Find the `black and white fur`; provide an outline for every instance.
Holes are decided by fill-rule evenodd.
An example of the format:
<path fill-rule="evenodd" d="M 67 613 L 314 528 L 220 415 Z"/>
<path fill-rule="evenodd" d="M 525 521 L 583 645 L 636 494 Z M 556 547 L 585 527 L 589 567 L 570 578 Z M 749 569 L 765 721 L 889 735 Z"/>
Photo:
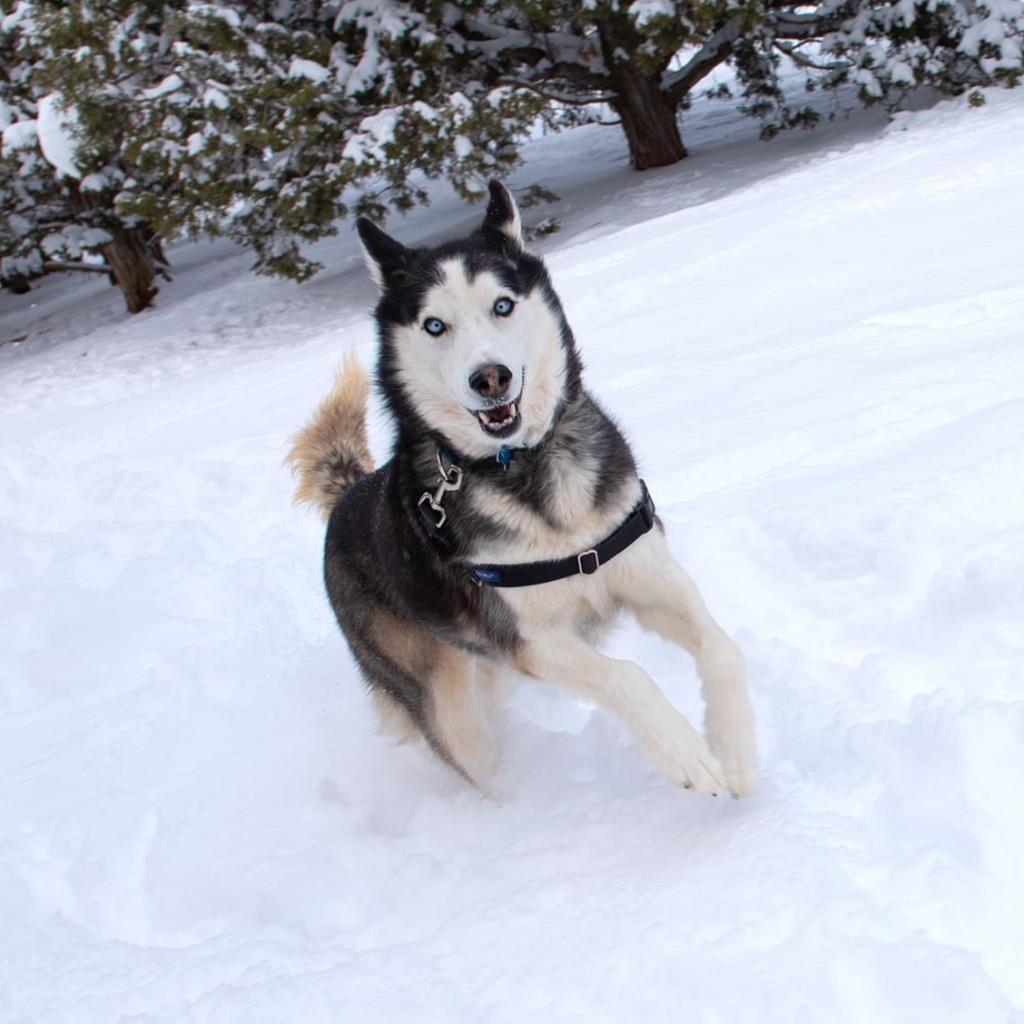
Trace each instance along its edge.
<path fill-rule="evenodd" d="M 749 794 L 757 779 L 754 728 L 741 655 L 707 611 L 693 583 L 673 559 L 660 524 L 596 573 L 514 590 L 476 585 L 466 569 L 469 563 L 515 563 L 560 558 L 588 549 L 617 529 L 642 495 L 632 452 L 619 430 L 584 388 L 576 344 L 543 262 L 524 248 L 518 211 L 508 190 L 494 181 L 482 226 L 470 236 L 432 248 L 407 248 L 365 219 L 357 224 L 371 274 L 381 290 L 376 313 L 380 342 L 377 383 L 398 429 L 391 461 L 372 471 L 365 435 L 367 380 L 351 361 L 310 425 L 298 436 L 291 457 L 302 479 L 298 498 L 316 502 L 328 516 L 324 573 L 331 604 L 389 731 L 405 736 L 421 735 L 445 763 L 483 787 L 499 761 L 489 717 L 503 667 L 556 684 L 605 708 L 623 720 L 659 771 L 682 786 L 706 793 Z M 668 701 L 640 666 L 601 654 L 592 640 L 622 610 L 695 656 L 706 706 L 705 739 Z M 417 501 L 438 483 L 437 451 L 447 451 L 464 470 L 464 486 L 444 498 L 447 521 L 434 539 L 417 516 Z M 507 472 L 494 457 L 503 443 L 515 451 Z"/>

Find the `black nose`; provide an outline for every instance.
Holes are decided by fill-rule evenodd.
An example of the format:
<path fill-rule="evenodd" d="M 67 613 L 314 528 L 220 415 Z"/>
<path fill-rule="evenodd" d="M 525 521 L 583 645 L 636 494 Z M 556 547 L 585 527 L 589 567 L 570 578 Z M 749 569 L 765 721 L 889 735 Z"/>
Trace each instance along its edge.
<path fill-rule="evenodd" d="M 490 399 L 503 397 L 507 393 L 508 387 L 512 379 L 512 371 L 506 366 L 499 364 L 487 364 L 477 368 L 469 378 L 470 387 L 483 397 Z"/>

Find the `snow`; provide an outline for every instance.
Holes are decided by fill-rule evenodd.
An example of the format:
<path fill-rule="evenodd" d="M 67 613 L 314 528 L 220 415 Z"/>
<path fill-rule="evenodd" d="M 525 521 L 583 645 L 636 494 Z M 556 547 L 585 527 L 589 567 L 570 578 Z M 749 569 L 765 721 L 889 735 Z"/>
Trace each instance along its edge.
<path fill-rule="evenodd" d="M 81 179 L 80 186 L 81 191 L 102 191 L 110 186 L 110 179 L 107 173 L 90 173 Z"/>
<path fill-rule="evenodd" d="M 0 750 L 0 1020 L 44 1024 L 238 1022 L 796 1021 L 1005 1022 L 1024 1011 L 1023 815 L 1024 475 L 1023 240 L 1011 226 L 1024 179 L 1024 103 L 1019 93 L 991 93 L 978 111 L 959 99 L 885 123 L 877 110 L 766 144 L 725 105 L 700 102 L 685 120 L 691 160 L 641 177 L 627 170 L 618 133 L 592 126 L 532 143 L 514 185 L 540 180 L 562 197 L 524 217 L 557 216 L 564 229 L 541 242 L 585 355 L 589 383 L 633 440 L 675 550 L 749 660 L 764 783 L 750 801 L 706 800 L 677 791 L 653 772 L 617 723 L 560 693 L 520 680 L 508 705 L 496 799 L 483 800 L 417 750 L 380 739 L 320 584 L 321 523 L 290 506 L 292 483 L 280 462 L 290 433 L 307 418 L 349 346 L 372 359 L 371 289 L 350 231 L 316 248 L 329 271 L 303 287 L 247 275 L 250 257 L 223 242 L 176 247 L 156 311 L 130 318 L 100 275 L 49 281 L 29 296 L 0 299 L 0 341 L 28 332 L 26 343 L 0 346 Z M 609 643 L 612 653 L 640 661 L 689 715 L 700 713 L 690 661 L 627 625 Z M 480 217 L 437 188 L 430 206 L 391 226 L 409 241 L 438 240 Z M 383 458 L 389 429 L 376 415 L 370 440 Z"/>
<path fill-rule="evenodd" d="M 638 28 L 642 28 L 649 22 L 658 17 L 666 17 L 671 18 L 675 16 L 675 8 L 671 0 L 633 0 L 628 9 L 629 14 L 633 17 Z"/>
<path fill-rule="evenodd" d="M 76 179 L 82 176 L 75 158 L 76 143 L 73 136 L 73 131 L 77 124 L 77 117 L 73 109 L 65 110 L 60 107 L 60 99 L 57 93 L 51 93 L 41 98 L 38 103 L 37 112 L 37 130 L 39 145 L 46 160 L 58 171 L 68 177 Z"/>
<path fill-rule="evenodd" d="M 5 128 L 0 136 L 0 155 L 7 157 L 12 155 L 19 150 L 34 146 L 37 140 L 37 122 L 33 120 L 14 121 Z"/>
<path fill-rule="evenodd" d="M 233 8 L 216 3 L 206 3 L 192 2 L 190 6 L 192 13 L 215 19 L 221 19 L 237 31 L 241 26 L 241 19 L 237 11 Z"/>
<path fill-rule="evenodd" d="M 174 92 L 181 88 L 185 83 L 181 76 L 175 73 L 173 73 L 164 77 L 156 86 L 142 91 L 142 95 L 149 99 L 157 99 Z"/>
<path fill-rule="evenodd" d="M 385 108 L 375 114 L 365 117 L 361 120 L 358 132 L 351 135 L 342 150 L 342 157 L 359 162 L 369 160 L 384 160 L 384 148 L 394 142 L 394 134 L 400 120 L 401 113 L 399 108 Z"/>
<path fill-rule="evenodd" d="M 222 89 L 212 84 L 208 84 L 203 94 L 203 105 L 213 107 L 226 111 L 229 107 L 229 100 Z"/>
<path fill-rule="evenodd" d="M 330 71 L 322 65 L 314 61 L 297 57 L 293 57 L 289 66 L 288 73 L 288 78 L 304 78 L 315 83 L 322 83 L 330 77 Z"/>

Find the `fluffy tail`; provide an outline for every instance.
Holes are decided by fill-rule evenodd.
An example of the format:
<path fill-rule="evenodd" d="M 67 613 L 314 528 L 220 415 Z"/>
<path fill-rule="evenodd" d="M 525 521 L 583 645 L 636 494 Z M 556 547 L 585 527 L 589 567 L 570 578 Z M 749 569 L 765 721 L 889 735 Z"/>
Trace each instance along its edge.
<path fill-rule="evenodd" d="M 292 447 L 286 458 L 299 481 L 294 500 L 296 504 L 309 503 L 318 506 L 324 519 L 328 519 L 335 505 L 350 486 L 373 469 L 373 461 L 367 444 L 366 409 L 370 381 L 354 354 L 349 353 L 337 375 L 332 391 L 321 403 L 309 424 L 295 436 Z"/>

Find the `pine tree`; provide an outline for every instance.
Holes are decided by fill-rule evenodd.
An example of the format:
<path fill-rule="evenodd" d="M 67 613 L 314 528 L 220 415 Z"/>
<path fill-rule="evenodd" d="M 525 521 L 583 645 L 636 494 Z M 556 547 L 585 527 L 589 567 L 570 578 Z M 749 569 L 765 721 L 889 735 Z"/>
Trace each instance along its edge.
<path fill-rule="evenodd" d="M 444 61 L 444 46 L 425 14 L 398 3 L 268 0 L 264 3 L 142 2 L 135 0 L 78 0 L 68 3 L 22 0 L 5 4 L 0 44 L 17 54 L 18 84 L 5 118 L 16 123 L 0 174 L 0 190 L 19 197 L 19 217 L 0 228 L 7 286 L 17 286 L 53 267 L 54 231 L 102 252 L 135 312 L 152 300 L 154 271 L 162 263 L 161 236 L 227 235 L 256 252 L 255 270 L 303 279 L 318 269 L 302 252 L 303 245 L 336 231 L 339 219 L 351 211 L 381 214 L 388 207 L 403 209 L 426 199 L 426 179 L 444 176 L 467 198 L 480 194 L 488 177 L 504 174 L 518 161 L 512 140 L 535 119 L 544 101 L 514 89 L 485 87 L 459 72 L 460 60 Z M 40 116 L 53 109 L 74 138 L 61 168 L 49 166 L 38 144 Z M 53 199 L 51 210 L 33 198 L 45 194 Z M 69 266 L 71 245 L 60 251 Z"/>
<path fill-rule="evenodd" d="M 854 0 L 688 0 L 454 0 L 438 28 L 452 54 L 474 61 L 476 78 L 532 91 L 561 105 L 580 106 L 605 102 L 615 111 L 626 136 L 633 165 L 640 170 L 674 163 L 687 155 L 678 127 L 678 113 L 687 107 L 691 93 L 717 66 L 729 61 L 737 71 L 748 112 L 766 119 L 766 136 L 787 125 L 811 125 L 817 117 L 810 107 L 789 107 L 777 74 L 782 58 L 791 58 L 807 70 L 809 90 L 857 82 L 863 101 L 897 103 L 910 88 L 926 84 L 954 94 L 976 85 L 1016 84 L 1021 77 L 1024 10 L 1021 0 Z"/>
<path fill-rule="evenodd" d="M 0 169 L 0 188 L 13 202 L 0 227 L 4 283 L 23 290 L 29 279 L 53 270 L 75 269 L 105 272 L 121 289 L 130 313 L 147 308 L 157 291 L 153 279 L 163 259 L 160 242 L 150 226 L 116 209 L 119 186 L 131 174 L 120 155 L 128 125 L 114 56 L 97 50 L 98 26 L 120 12 L 85 10 L 85 6 L 20 2 L 6 5 L 0 28 L 0 47 L 4 56 L 6 101 L 16 117 L 5 131 L 4 161 Z"/>
<path fill-rule="evenodd" d="M 141 178 L 123 190 L 120 204 L 168 233 L 225 234 L 256 250 L 256 270 L 303 279 L 318 268 L 301 252 L 303 244 L 336 232 L 339 219 L 351 212 L 381 214 L 389 207 L 403 209 L 426 199 L 425 178 L 446 177 L 465 197 L 477 194 L 488 177 L 505 173 L 518 159 L 509 141 L 536 116 L 542 102 L 512 89 L 484 89 L 446 64 L 443 44 L 426 16 L 405 4 L 368 2 L 278 2 L 269 3 L 187 3 L 163 29 L 168 40 L 161 79 L 137 98 L 127 157 L 154 182 L 173 182 L 173 189 L 146 188 Z"/>
<path fill-rule="evenodd" d="M 461 0 L 454 5 L 459 15 L 446 17 L 447 42 L 452 51 L 473 54 L 479 77 L 533 92 L 553 102 L 576 107 L 605 102 L 616 112 L 625 133 L 633 165 L 640 170 L 672 164 L 687 156 L 678 125 L 678 111 L 693 88 L 729 55 L 736 39 L 757 23 L 763 12 L 759 0 L 717 0 L 689 3 L 678 0 L 585 0 L 580 4 L 555 0 L 520 0 L 510 3 L 493 0 Z"/>
<path fill-rule="evenodd" d="M 28 292 L 30 279 L 44 274 L 45 256 L 38 239 L 32 238 L 34 220 L 63 223 L 66 206 L 50 166 L 43 158 L 37 142 L 36 101 L 29 83 L 30 67 L 20 51 L 20 41 L 11 13 L 0 8 L 3 19 L 0 23 L 0 132 L 3 136 L 0 151 L 0 285 L 20 293 Z"/>
<path fill-rule="evenodd" d="M 1024 4 L 1019 0 L 937 0 L 926 3 L 832 2 L 818 8 L 816 30 L 820 35 L 820 55 L 832 64 L 824 84 L 832 86 L 848 81 L 855 82 L 865 103 L 886 102 L 894 106 L 913 88 L 926 84 L 947 95 L 957 95 L 973 87 L 1018 84 L 1024 74 Z"/>
<path fill-rule="evenodd" d="M 949 93 L 1021 78 L 1024 11 L 1021 0 L 590 0 L 227 0 L 71 0 L 0 0 L 0 201 L 0 281 L 19 290 L 44 272 L 69 267 L 110 272 L 134 312 L 150 304 L 163 263 L 161 237 L 226 235 L 255 252 L 255 270 L 303 279 L 318 269 L 303 247 L 335 231 L 346 214 L 403 209 L 426 200 L 428 179 L 444 177 L 467 199 L 482 194 L 482 182 L 516 166 L 518 143 L 541 116 L 556 124 L 574 119 L 565 112 L 603 104 L 616 111 L 637 169 L 673 164 L 686 155 L 678 120 L 695 88 L 724 61 L 735 66 L 748 111 L 765 119 L 765 134 L 815 120 L 812 109 L 789 106 L 777 76 L 783 57 L 806 68 L 810 89 L 856 82 L 864 101 L 898 103 L 903 93 L 924 83 Z"/>

